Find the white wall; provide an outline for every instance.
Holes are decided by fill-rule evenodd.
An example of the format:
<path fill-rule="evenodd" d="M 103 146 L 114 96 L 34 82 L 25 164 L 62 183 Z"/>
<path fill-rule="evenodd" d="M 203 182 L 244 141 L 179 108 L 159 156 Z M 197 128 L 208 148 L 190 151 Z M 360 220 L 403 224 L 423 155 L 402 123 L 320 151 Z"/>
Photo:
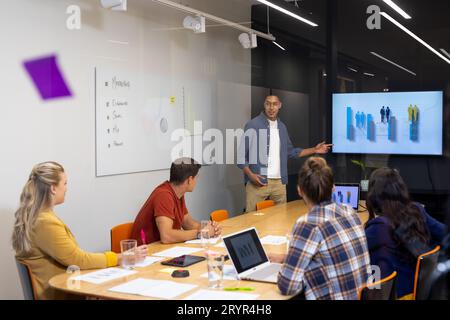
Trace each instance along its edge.
<path fill-rule="evenodd" d="M 21 299 L 22 295 L 10 242 L 14 212 L 17 207 L 21 190 L 33 165 L 41 161 L 54 160 L 64 165 L 69 179 L 68 191 L 65 204 L 57 207 L 57 214 L 68 224 L 82 248 L 92 251 L 109 250 L 109 230 L 113 225 L 132 220 L 153 188 L 168 178 L 168 171 L 162 171 L 95 178 L 95 150 L 93 70 L 95 66 L 106 62 L 142 68 L 156 74 L 190 76 L 211 82 L 216 103 L 212 105 L 215 125 L 220 129 L 241 127 L 250 117 L 250 51 L 242 49 L 237 41 L 238 31 L 224 27 L 207 28 L 207 34 L 195 35 L 181 28 L 183 14 L 146 0 L 129 0 L 129 9 L 127 13 L 113 12 L 99 8 L 99 1 L 85 0 L 16 0 L 8 2 L 7 9 L 0 11 L 2 50 L 0 65 L 1 110 L 0 125 L 1 140 L 0 191 L 0 299 Z M 241 173 L 235 166 L 215 165 L 202 168 L 199 184 L 194 193 L 187 195 L 187 205 L 195 219 L 207 218 L 213 209 L 226 208 L 233 214 L 241 213 L 244 206 L 244 192 Z M 74 93 L 73 98 L 42 102 L 22 66 L 22 60 L 50 53 L 56 53 L 64 73 Z M 194 0 L 181 2 L 227 19 L 241 22 L 250 20 L 250 2 L 235 0 Z M 72 4 L 79 5 L 82 11 L 82 28 L 78 31 L 69 31 L 66 27 L 66 8 Z M 129 44 L 117 44 L 107 40 L 118 40 Z"/>

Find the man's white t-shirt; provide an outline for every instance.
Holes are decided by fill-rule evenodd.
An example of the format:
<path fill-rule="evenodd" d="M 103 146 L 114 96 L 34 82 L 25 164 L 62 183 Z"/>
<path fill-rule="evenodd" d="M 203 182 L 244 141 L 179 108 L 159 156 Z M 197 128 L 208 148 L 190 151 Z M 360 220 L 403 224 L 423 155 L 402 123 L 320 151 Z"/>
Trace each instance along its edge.
<path fill-rule="evenodd" d="M 280 140 L 277 120 L 273 121 L 269 120 L 270 128 L 270 140 L 268 160 L 268 179 L 281 179 L 280 164 Z"/>

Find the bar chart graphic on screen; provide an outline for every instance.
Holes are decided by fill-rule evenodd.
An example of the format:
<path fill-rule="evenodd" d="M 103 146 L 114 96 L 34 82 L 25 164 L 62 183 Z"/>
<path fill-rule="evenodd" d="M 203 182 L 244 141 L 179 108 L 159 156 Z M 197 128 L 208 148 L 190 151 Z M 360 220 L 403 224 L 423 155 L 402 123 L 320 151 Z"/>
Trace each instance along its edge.
<path fill-rule="evenodd" d="M 368 93 L 352 94 L 333 94 L 333 151 L 337 153 L 367 153 L 390 154 L 421 154 L 438 155 L 442 154 L 442 133 L 443 95 L 441 91 L 435 92 Z"/>

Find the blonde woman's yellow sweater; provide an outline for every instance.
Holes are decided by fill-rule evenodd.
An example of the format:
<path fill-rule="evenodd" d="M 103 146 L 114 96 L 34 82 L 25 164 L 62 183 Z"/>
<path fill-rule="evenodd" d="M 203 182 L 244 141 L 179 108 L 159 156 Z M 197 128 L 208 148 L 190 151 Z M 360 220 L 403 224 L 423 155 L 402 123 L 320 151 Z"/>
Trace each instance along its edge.
<path fill-rule="evenodd" d="M 72 233 L 62 220 L 57 217 L 52 210 L 40 213 L 31 233 L 31 250 L 27 253 L 16 255 L 17 259 L 25 263 L 30 267 L 34 284 L 34 289 L 38 299 L 63 299 L 69 297 L 62 292 L 52 289 L 49 285 L 49 280 L 54 276 L 66 272 L 67 267 L 73 265 L 78 266 L 81 270 L 86 269 L 93 269 L 110 267 L 117 265 L 117 256 L 114 252 L 94 253 L 89 253 L 82 250 L 78 245 Z"/>

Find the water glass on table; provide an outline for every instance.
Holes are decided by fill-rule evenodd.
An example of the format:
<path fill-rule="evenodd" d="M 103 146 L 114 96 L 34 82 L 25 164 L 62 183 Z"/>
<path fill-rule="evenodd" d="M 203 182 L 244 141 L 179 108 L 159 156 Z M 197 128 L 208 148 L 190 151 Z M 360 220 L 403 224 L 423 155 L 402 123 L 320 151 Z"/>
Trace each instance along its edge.
<path fill-rule="evenodd" d="M 201 223 L 200 235 L 201 243 L 202 246 L 205 250 L 208 249 L 210 242 L 209 243 L 210 235 L 210 221 L 206 220 L 202 220 Z"/>
<path fill-rule="evenodd" d="M 121 250 L 122 260 L 121 266 L 125 269 L 132 269 L 135 265 L 136 261 L 137 241 L 135 240 L 128 239 L 126 240 L 121 240 L 120 243 Z"/>
<path fill-rule="evenodd" d="M 210 288 L 222 288 L 224 264 L 224 254 L 219 252 L 215 252 L 210 250 L 206 252 L 209 287 Z"/>

